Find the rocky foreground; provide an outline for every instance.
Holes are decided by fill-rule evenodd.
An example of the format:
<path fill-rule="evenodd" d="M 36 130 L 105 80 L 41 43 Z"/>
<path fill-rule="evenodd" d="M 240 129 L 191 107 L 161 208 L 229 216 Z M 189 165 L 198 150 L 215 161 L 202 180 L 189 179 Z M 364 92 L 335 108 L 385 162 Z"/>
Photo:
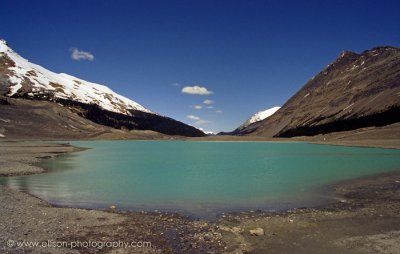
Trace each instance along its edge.
<path fill-rule="evenodd" d="M 33 196 L 5 187 L 0 188 L 0 253 L 7 253 L 400 253 L 400 172 L 338 184 L 332 187 L 336 194 L 338 201 L 320 207 L 295 209 L 289 211 L 273 213 L 254 211 L 236 214 L 223 214 L 214 222 L 196 220 L 179 215 L 156 212 L 123 212 L 113 207 L 106 211 L 78 209 L 62 207 L 55 207 Z M 36 142 L 0 142 L 0 175 L 39 173 L 43 170 L 31 164 L 41 159 L 61 153 L 78 151 L 67 145 L 48 144 Z M 85 246 L 60 248 L 27 247 L 21 248 L 16 246 L 19 241 L 32 241 L 56 243 L 61 242 L 78 243 L 91 242 L 137 242 L 137 247 L 126 247 L 122 246 L 97 248 Z M 146 246 L 139 247 L 139 243 Z"/>

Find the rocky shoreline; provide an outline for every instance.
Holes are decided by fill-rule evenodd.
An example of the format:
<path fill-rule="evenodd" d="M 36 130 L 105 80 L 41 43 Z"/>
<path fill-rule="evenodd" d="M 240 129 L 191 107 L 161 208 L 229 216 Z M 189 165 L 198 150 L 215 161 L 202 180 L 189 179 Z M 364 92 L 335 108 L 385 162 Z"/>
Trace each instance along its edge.
<path fill-rule="evenodd" d="M 0 232 L 0 253 L 7 253 L 400 253 L 400 171 L 341 183 L 333 186 L 338 201 L 321 207 L 294 209 L 288 211 L 271 213 L 259 211 L 252 211 L 234 214 L 222 214 L 216 222 L 192 219 L 176 214 L 156 212 L 123 212 L 113 208 L 105 211 L 69 208 L 65 207 L 55 207 L 33 196 L 5 187 L 0 187 Z M 44 170 L 32 165 L 42 159 L 68 152 L 74 152 L 78 150 L 66 144 L 48 144 L 40 142 L 0 142 L 0 176 L 39 173 Z M 113 242 L 117 241 L 128 242 L 150 242 L 152 247 L 134 248 L 119 247 L 89 248 L 84 247 L 68 248 L 50 248 L 30 247 L 20 248 L 15 245 L 17 241 L 50 241 L 57 242 L 79 242 L 92 241 Z M 14 245 L 10 246 L 10 239 Z"/>

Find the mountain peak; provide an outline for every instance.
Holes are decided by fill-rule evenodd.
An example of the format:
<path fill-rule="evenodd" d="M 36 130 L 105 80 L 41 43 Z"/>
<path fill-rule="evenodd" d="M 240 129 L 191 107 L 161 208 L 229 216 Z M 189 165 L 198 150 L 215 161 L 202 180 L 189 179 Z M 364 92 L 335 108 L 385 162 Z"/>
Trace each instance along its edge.
<path fill-rule="evenodd" d="M 344 58 L 357 56 L 360 55 L 352 51 L 347 50 L 343 50 L 339 57 L 340 58 Z"/>
<path fill-rule="evenodd" d="M 336 66 L 346 64 L 354 61 L 360 57 L 360 54 L 358 54 L 354 52 L 346 50 L 344 50 L 336 59 L 335 61 L 327 65 L 327 66 L 324 71 L 325 74 L 336 67 Z"/>
<path fill-rule="evenodd" d="M 252 116 L 243 124 L 238 128 L 244 128 L 256 122 L 262 121 L 263 120 L 271 116 L 277 111 L 281 108 L 279 106 L 275 106 L 275 107 L 270 108 L 256 113 Z"/>
<path fill-rule="evenodd" d="M 0 39 L 0 65 L 3 69 L 3 74 L 7 81 L 3 84 L 0 83 L 0 90 L 8 91 L 5 95 L 11 97 L 24 97 L 33 98 L 40 97 L 44 95 L 50 99 L 56 99 L 71 100 L 89 104 L 96 104 L 102 109 L 127 115 L 132 115 L 131 111 L 135 110 L 153 114 L 156 114 L 138 103 L 116 93 L 106 86 L 83 80 L 67 74 L 58 74 L 30 62 L 12 50 L 4 39 Z"/>

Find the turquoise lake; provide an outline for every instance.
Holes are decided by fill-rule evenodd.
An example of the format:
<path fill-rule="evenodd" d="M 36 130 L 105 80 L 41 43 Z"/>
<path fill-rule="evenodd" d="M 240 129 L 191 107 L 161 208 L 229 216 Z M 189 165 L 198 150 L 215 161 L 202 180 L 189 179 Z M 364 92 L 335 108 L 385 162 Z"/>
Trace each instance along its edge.
<path fill-rule="evenodd" d="M 332 200 L 327 187 L 336 182 L 400 169 L 400 150 L 390 149 L 367 148 L 321 145 L 302 143 L 246 142 L 207 142 L 171 141 L 72 141 L 72 145 L 91 149 L 47 160 L 41 164 L 50 171 L 43 174 L 27 176 L 0 178 L 0 184 L 28 192 L 54 204 L 90 208 L 107 208 L 113 204 L 122 209 L 138 211 L 144 210 L 149 211 L 157 210 L 182 213 L 190 216 L 202 218 L 213 218 L 220 213 L 251 210 L 275 210 L 321 204 Z"/>

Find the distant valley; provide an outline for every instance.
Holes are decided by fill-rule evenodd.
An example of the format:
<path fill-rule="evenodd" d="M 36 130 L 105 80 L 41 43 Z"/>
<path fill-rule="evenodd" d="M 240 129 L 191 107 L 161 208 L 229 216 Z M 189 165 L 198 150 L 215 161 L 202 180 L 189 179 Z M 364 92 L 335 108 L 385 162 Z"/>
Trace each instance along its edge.
<path fill-rule="evenodd" d="M 30 62 L 13 51 L 4 40 L 0 40 L 0 138 L 48 138 L 63 139 L 74 138 L 109 139 L 122 138 L 167 139 L 171 137 L 205 137 L 205 133 L 199 129 L 154 112 L 135 102 L 114 92 L 106 86 L 93 83 L 65 74 L 57 74 Z M 352 131 L 368 129 L 369 134 L 375 128 L 380 128 L 379 133 L 387 133 L 381 127 L 390 126 L 390 133 L 397 129 L 400 121 L 400 49 L 393 47 L 377 47 L 359 54 L 344 50 L 338 58 L 309 81 L 281 107 L 275 107 L 258 112 L 233 131 L 219 133 L 219 136 L 245 136 L 249 138 L 287 138 L 323 135 L 334 133 L 348 133 Z"/>

